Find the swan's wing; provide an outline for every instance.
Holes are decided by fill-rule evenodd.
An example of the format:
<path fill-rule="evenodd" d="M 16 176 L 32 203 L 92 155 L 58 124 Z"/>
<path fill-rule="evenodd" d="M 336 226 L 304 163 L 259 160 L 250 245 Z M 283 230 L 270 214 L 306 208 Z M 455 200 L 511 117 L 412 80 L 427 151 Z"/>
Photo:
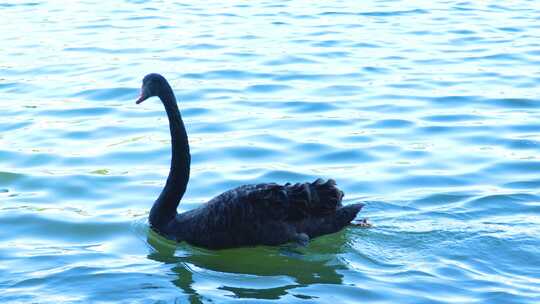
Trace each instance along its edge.
<path fill-rule="evenodd" d="M 316 182 L 291 185 L 265 184 L 249 185 L 243 186 L 227 191 L 216 197 L 201 207 L 178 215 L 176 223 L 179 230 L 176 234 L 178 240 L 186 240 L 194 244 L 214 248 L 223 248 L 239 246 L 265 244 L 281 244 L 292 240 L 302 233 L 306 234 L 310 237 L 336 232 L 350 222 L 361 208 L 342 207 L 341 202 L 343 194 L 336 186 L 334 180 L 316 180 Z"/>
<path fill-rule="evenodd" d="M 279 184 L 266 184 L 250 185 L 237 188 L 236 192 L 242 203 L 250 206 L 258 215 L 270 217 L 277 220 L 296 221 L 312 217 L 318 217 L 333 213 L 340 207 L 343 194 L 336 186 L 335 181 L 331 179 L 325 182 L 321 178 L 311 183 L 277 185 Z"/>

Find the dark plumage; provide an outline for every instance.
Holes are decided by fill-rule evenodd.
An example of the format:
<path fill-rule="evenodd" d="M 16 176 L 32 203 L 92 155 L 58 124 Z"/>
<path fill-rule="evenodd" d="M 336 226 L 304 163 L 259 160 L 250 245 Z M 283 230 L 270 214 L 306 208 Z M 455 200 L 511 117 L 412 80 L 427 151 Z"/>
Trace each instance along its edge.
<path fill-rule="evenodd" d="M 172 141 L 172 151 L 171 168 L 164 188 L 152 207 L 149 217 L 151 227 L 167 238 L 178 241 L 184 241 L 197 246 L 214 249 L 261 245 L 276 245 L 292 242 L 307 244 L 310 238 L 337 232 L 352 222 L 364 204 L 354 204 L 343 207 L 341 203 L 343 192 L 338 189 L 334 180 L 325 181 L 318 179 L 312 183 L 278 185 L 273 183 L 241 186 L 223 193 L 197 209 L 178 214 L 176 209 L 186 189 L 189 178 L 190 158 L 188 139 L 173 91 L 164 77 L 158 74 L 150 74 L 144 77 L 140 97 L 136 103 L 140 103 L 150 97 L 157 96 L 161 99 L 168 116 Z"/>

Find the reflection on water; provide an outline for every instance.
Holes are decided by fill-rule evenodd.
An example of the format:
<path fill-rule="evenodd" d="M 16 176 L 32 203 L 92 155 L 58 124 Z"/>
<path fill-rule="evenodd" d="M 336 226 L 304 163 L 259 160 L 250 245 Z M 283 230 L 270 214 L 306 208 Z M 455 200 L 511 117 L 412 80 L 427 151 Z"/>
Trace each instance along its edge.
<path fill-rule="evenodd" d="M 147 242 L 151 247 L 152 252 L 147 257 L 171 266 L 170 270 L 177 276 L 171 281 L 190 296 L 190 300 L 200 302 L 206 299 L 204 290 L 209 286 L 204 287 L 201 292 L 197 291 L 198 286 L 209 284 L 214 285 L 215 291 L 220 296 L 232 296 L 238 298 L 277 299 L 289 293 L 302 298 L 310 298 L 307 296 L 295 295 L 293 289 L 314 284 L 342 284 L 342 276 L 337 271 L 346 267 L 336 260 L 336 255 L 340 254 L 340 247 L 335 247 L 341 242 L 345 242 L 343 238 L 332 244 L 332 248 L 325 247 L 323 251 L 306 248 L 296 248 L 291 246 L 283 246 L 279 248 L 267 247 L 232 249 L 213 251 L 197 248 L 187 245 L 180 245 L 163 238 L 149 229 Z M 197 276 L 197 283 L 193 276 Z M 225 291 L 221 293 L 216 290 Z"/>

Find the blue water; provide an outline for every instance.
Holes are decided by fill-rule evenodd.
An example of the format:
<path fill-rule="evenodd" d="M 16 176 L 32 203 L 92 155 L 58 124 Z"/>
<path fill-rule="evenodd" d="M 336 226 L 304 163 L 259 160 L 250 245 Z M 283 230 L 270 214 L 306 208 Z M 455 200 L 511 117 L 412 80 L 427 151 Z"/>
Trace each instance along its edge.
<path fill-rule="evenodd" d="M 540 299 L 540 6 L 534 1 L 177 1 L 6 1 L 0 4 L 0 222 L 0 303 L 14 303 L 211 303 L 279 301 L 285 303 L 538 303 Z M 227 189 L 247 183 L 308 181 L 320 177 L 334 177 L 346 194 L 345 203 L 368 202 L 362 213 L 375 225 L 372 229 L 351 228 L 313 241 L 307 248 L 265 247 L 210 251 L 181 244 L 176 246 L 149 232 L 146 218 L 151 204 L 163 186 L 171 157 L 166 115 L 157 99 L 134 105 L 142 77 L 149 72 L 163 73 L 175 89 L 190 138 L 193 159 L 190 184 L 181 211 L 194 208 Z"/>

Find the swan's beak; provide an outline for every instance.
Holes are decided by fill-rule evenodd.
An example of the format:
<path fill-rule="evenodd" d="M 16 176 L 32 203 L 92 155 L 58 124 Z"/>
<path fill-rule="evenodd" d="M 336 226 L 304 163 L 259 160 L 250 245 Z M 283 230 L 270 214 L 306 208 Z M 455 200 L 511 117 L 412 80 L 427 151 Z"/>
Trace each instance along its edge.
<path fill-rule="evenodd" d="M 141 103 L 148 98 L 144 95 L 143 91 L 141 91 L 141 93 L 139 97 L 136 101 L 136 104 L 140 104 Z"/>
<path fill-rule="evenodd" d="M 136 100 L 136 104 L 139 104 L 146 100 L 146 99 L 150 97 L 149 96 L 146 92 L 147 91 L 144 87 L 142 88 L 141 89 L 141 90 L 139 98 Z"/>

